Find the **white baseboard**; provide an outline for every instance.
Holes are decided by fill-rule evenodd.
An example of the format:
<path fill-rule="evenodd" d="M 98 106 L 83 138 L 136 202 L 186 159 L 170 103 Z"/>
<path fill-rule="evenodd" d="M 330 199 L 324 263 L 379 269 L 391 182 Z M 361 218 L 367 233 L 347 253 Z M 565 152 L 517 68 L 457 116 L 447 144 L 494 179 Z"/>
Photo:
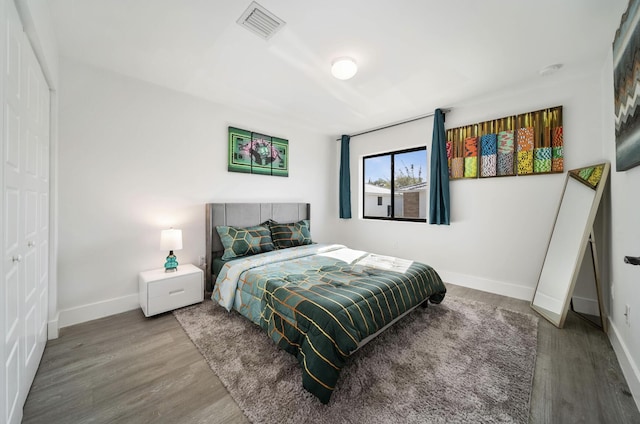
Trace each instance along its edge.
<path fill-rule="evenodd" d="M 449 282 L 453 284 L 514 298 L 529 301 L 533 300 L 534 288 L 499 281 L 491 280 L 463 274 L 438 270 L 438 272 L 444 282 Z"/>
<path fill-rule="evenodd" d="M 48 321 L 47 337 L 49 341 L 50 340 L 57 339 L 59 336 L 59 313 L 60 312 L 56 313 L 54 317 Z"/>
<path fill-rule="evenodd" d="M 136 309 L 140 307 L 139 302 L 138 293 L 116 298 L 115 298 L 67 309 L 59 310 L 59 328 L 63 328 L 69 326 L 120 313 Z"/>
<path fill-rule="evenodd" d="M 630 353 L 626 345 L 623 341 L 618 330 L 613 322 L 609 319 L 609 328 L 608 335 L 623 373 L 634 399 L 637 407 L 640 409 L 640 370 L 638 365 Z"/>

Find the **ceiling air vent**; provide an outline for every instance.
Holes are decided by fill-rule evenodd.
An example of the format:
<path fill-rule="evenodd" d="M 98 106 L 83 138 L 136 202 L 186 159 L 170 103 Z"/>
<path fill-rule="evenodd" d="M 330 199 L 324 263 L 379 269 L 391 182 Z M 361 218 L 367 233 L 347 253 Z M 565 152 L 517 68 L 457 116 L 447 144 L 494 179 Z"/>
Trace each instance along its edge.
<path fill-rule="evenodd" d="M 275 33 L 285 25 L 285 22 L 263 7 L 256 2 L 252 2 L 247 9 L 238 20 L 237 23 L 245 27 L 266 40 L 270 39 Z"/>

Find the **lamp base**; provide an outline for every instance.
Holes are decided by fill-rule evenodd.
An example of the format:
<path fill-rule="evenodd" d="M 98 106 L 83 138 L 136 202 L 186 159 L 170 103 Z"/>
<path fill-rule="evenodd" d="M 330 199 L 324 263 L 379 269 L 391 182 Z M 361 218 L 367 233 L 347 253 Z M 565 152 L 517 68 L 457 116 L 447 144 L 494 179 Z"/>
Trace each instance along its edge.
<path fill-rule="evenodd" d="M 165 272 L 173 272 L 177 271 L 178 264 L 176 256 L 173 254 L 173 250 L 171 250 L 169 254 L 166 258 L 166 261 L 164 265 L 165 269 Z"/>

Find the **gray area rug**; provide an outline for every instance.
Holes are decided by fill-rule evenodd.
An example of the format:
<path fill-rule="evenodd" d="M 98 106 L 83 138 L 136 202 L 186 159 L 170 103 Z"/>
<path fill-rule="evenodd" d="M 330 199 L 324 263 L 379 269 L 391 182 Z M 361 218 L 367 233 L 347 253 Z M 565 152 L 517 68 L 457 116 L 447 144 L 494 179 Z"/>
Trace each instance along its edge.
<path fill-rule="evenodd" d="M 351 356 L 328 405 L 323 405 L 302 387 L 301 374 L 296 358 L 279 349 L 260 328 L 234 311 L 230 313 L 209 300 L 174 312 L 176 318 L 249 419 L 257 423 L 527 423 L 537 344 L 537 318 L 473 301 L 447 296 L 441 305 L 431 305 L 426 309 L 418 308 L 399 322 Z"/>

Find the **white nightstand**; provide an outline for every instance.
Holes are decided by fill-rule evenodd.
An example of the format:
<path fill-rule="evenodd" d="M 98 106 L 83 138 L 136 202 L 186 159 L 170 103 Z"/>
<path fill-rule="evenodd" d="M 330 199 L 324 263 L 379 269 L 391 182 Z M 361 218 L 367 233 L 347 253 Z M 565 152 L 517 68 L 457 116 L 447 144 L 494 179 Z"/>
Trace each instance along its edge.
<path fill-rule="evenodd" d="M 147 317 L 178 308 L 200 302 L 204 301 L 204 274 L 201 269 L 191 264 L 179 265 L 177 271 L 166 273 L 164 268 L 141 272 L 139 275 L 139 299 L 140 305 L 144 313 Z"/>

